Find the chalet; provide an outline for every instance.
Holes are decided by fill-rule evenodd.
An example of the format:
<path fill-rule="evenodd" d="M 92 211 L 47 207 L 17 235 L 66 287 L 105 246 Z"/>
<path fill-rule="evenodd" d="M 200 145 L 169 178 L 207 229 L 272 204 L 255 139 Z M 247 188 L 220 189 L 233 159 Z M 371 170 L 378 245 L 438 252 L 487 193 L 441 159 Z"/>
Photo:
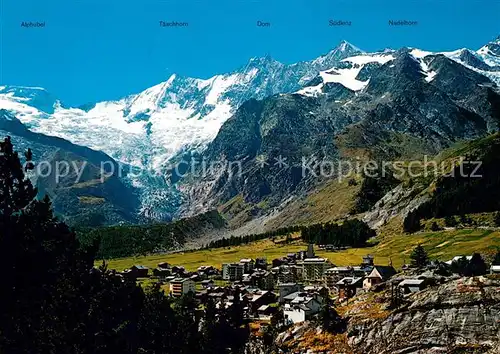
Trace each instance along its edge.
<path fill-rule="evenodd" d="M 282 257 L 283 258 L 277 258 L 272 260 L 272 268 L 276 268 L 280 266 L 288 263 L 286 259 Z"/>
<path fill-rule="evenodd" d="M 261 317 L 268 317 L 272 315 L 277 312 L 278 308 L 274 306 L 266 305 L 262 305 L 262 306 L 258 308 L 257 312 L 260 318 Z"/>
<path fill-rule="evenodd" d="M 302 290 L 302 285 L 297 283 L 280 283 L 279 285 L 278 283 L 279 295 L 279 302 L 282 303 L 285 301 L 285 297 L 290 294 L 298 292 Z"/>
<path fill-rule="evenodd" d="M 363 289 L 367 290 L 378 284 L 385 282 L 398 272 L 391 266 L 374 266 L 370 274 L 364 279 L 363 284 Z"/>
<path fill-rule="evenodd" d="M 158 263 L 157 266 L 159 268 L 166 269 L 170 269 L 171 267 L 169 263 L 167 262 L 160 262 L 162 263 Z"/>
<path fill-rule="evenodd" d="M 426 278 L 419 278 L 417 279 L 406 279 L 399 283 L 398 287 L 402 289 L 405 294 L 413 293 L 418 292 L 424 290 L 428 283 Z"/>
<path fill-rule="evenodd" d="M 297 264 L 293 264 L 289 266 L 289 269 L 291 273 L 292 273 L 295 279 L 295 281 L 299 281 L 303 279 L 304 274 L 304 270 L 303 265 Z"/>
<path fill-rule="evenodd" d="M 326 270 L 324 276 L 327 288 L 331 290 L 337 289 L 336 288 L 336 283 L 342 279 L 346 277 L 353 277 L 354 275 L 354 271 L 353 267 L 347 266 L 345 267 L 333 267 Z"/>
<path fill-rule="evenodd" d="M 328 297 L 329 293 L 328 288 L 327 288 L 323 286 L 306 286 L 303 291 L 309 294 L 318 294 L 323 298 L 324 298 Z"/>
<path fill-rule="evenodd" d="M 362 267 L 373 267 L 374 265 L 374 256 L 372 255 L 367 255 L 362 258 Z"/>
<path fill-rule="evenodd" d="M 167 282 L 169 282 L 176 278 L 175 276 L 171 275 L 164 278 L 166 279 L 163 279 Z"/>
<path fill-rule="evenodd" d="M 189 279 L 193 280 L 195 282 L 200 282 L 202 280 L 199 274 L 194 274 L 190 276 Z"/>
<path fill-rule="evenodd" d="M 255 272 L 243 278 L 243 282 L 248 285 L 255 286 L 260 289 L 265 290 L 273 290 L 275 285 L 275 277 L 271 272 L 265 271 L 259 269 L 254 271 Z"/>
<path fill-rule="evenodd" d="M 208 291 L 206 288 L 205 290 L 197 291 L 196 291 L 195 295 L 195 299 L 196 299 L 202 304 L 206 304 L 208 301 Z"/>
<path fill-rule="evenodd" d="M 172 269 L 172 273 L 175 274 L 181 274 L 185 273 L 185 268 L 182 266 L 173 266 Z"/>
<path fill-rule="evenodd" d="M 256 314 L 259 308 L 264 305 L 268 305 L 272 303 L 276 302 L 276 296 L 273 292 L 267 291 L 263 291 L 259 290 L 252 293 L 247 294 L 246 297 L 248 301 L 250 312 Z"/>
<path fill-rule="evenodd" d="M 148 277 L 149 268 L 145 266 L 139 265 L 135 265 L 130 268 L 130 272 L 131 272 L 133 277 L 138 278 L 144 277 Z"/>
<path fill-rule="evenodd" d="M 346 277 L 335 284 L 338 290 L 339 299 L 348 299 L 356 295 L 363 287 L 363 277 Z"/>
<path fill-rule="evenodd" d="M 211 299 L 216 303 L 226 298 L 226 294 L 222 291 L 215 291 L 213 292 L 208 292 L 208 296 L 207 297 Z"/>
<path fill-rule="evenodd" d="M 258 269 L 267 270 L 267 262 L 266 258 L 256 258 L 255 263 L 255 268 Z"/>
<path fill-rule="evenodd" d="M 171 274 L 171 270 L 168 268 L 167 268 L 158 267 L 153 270 L 153 275 L 160 278 L 164 278 L 170 276 Z"/>
<path fill-rule="evenodd" d="M 198 267 L 197 271 L 200 276 L 205 276 L 216 275 L 218 274 L 218 270 L 212 266 L 204 266 L 206 265 Z"/>

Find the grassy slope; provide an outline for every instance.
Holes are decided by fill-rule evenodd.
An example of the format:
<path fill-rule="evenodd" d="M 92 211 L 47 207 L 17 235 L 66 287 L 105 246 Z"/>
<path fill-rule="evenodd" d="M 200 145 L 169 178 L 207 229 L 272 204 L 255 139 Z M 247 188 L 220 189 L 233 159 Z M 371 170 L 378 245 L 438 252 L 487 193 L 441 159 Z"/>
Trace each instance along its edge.
<path fill-rule="evenodd" d="M 349 185 L 348 178 L 341 179 L 340 181 L 335 179 L 327 182 L 313 191 L 303 198 L 297 200 L 285 207 L 276 218 L 270 220 L 266 225 L 269 230 L 291 225 L 305 225 L 317 223 L 324 223 L 337 220 L 342 218 L 349 214 L 354 204 L 356 195 L 360 189 L 361 181 L 358 177 L 354 177 L 357 181 L 357 185 Z"/>
<path fill-rule="evenodd" d="M 472 230 L 465 229 L 459 230 L 420 233 L 411 235 L 396 235 L 382 239 L 376 246 L 359 249 L 353 249 L 337 252 L 316 252 L 321 256 L 328 258 L 336 265 L 354 265 L 360 263 L 361 257 L 367 254 L 373 254 L 377 264 L 384 265 L 389 264 L 391 258 L 395 267 L 400 267 L 405 261 L 409 262 L 409 256 L 413 248 L 420 243 L 427 249 L 431 257 L 443 260 L 447 260 L 457 255 L 470 254 L 474 252 L 493 253 L 500 244 L 500 231 L 496 231 L 480 229 Z M 305 249 L 305 245 L 297 241 L 288 245 L 280 244 L 276 245 L 271 240 L 263 240 L 252 244 L 235 247 L 162 255 L 117 259 L 109 261 L 109 267 L 119 270 L 138 264 L 155 267 L 157 263 L 166 261 L 172 264 L 183 265 L 189 270 L 194 270 L 201 265 L 212 265 L 220 268 L 222 263 L 238 261 L 242 258 L 251 257 L 267 257 L 268 261 L 298 250 Z"/>
<path fill-rule="evenodd" d="M 334 179 L 325 182 L 302 197 L 295 200 L 286 206 L 275 215 L 265 222 L 264 230 L 268 231 L 292 225 L 307 225 L 317 223 L 323 223 L 340 219 L 346 216 L 351 210 L 354 205 L 355 197 L 361 186 L 361 180 L 358 176 L 353 176 L 357 181 L 357 185 L 348 185 L 349 178 L 344 178 L 340 180 Z M 252 214 L 259 210 L 266 212 L 268 206 L 266 200 L 254 205 L 244 202 L 242 195 L 238 195 L 218 208 L 219 212 L 228 220 L 228 224 L 230 228 L 237 228 L 242 226 L 253 218 Z"/>

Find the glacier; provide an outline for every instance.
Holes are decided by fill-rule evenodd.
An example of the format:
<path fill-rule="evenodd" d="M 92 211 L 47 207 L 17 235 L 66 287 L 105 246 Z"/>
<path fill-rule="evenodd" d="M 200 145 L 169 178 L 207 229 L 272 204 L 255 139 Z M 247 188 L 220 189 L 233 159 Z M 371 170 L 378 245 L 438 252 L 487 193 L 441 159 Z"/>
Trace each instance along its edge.
<path fill-rule="evenodd" d="M 166 172 L 185 154 L 201 153 L 217 135 L 221 127 L 244 102 L 250 99 L 262 99 L 277 94 L 296 93 L 306 95 L 320 95 L 325 83 L 337 83 L 354 92 L 364 90 L 370 79 L 360 80 L 358 74 L 366 65 L 382 65 L 394 59 L 395 50 L 389 49 L 380 52 L 368 53 L 343 40 L 339 45 L 326 54 L 312 60 L 289 64 L 282 63 L 269 56 L 251 58 L 244 66 L 230 73 L 216 75 L 206 79 L 186 77 L 174 74 L 165 81 L 136 94 L 132 94 L 116 101 L 104 101 L 76 107 L 69 107 L 42 87 L 0 86 L 0 109 L 5 109 L 13 114 L 32 131 L 62 138 L 76 144 L 107 153 L 117 161 L 130 167 L 153 172 L 139 175 L 129 174 L 130 183 L 141 190 L 142 205 L 140 213 L 150 218 L 165 219 L 178 204 L 183 195 L 169 183 Z M 477 50 L 462 49 L 451 52 L 432 52 L 414 48 L 408 48 L 411 54 L 420 64 L 427 81 L 431 82 L 436 73 L 429 71 L 424 61 L 426 56 L 442 54 L 488 77 L 500 86 L 500 37 Z M 313 84 L 319 76 L 321 83 Z"/>

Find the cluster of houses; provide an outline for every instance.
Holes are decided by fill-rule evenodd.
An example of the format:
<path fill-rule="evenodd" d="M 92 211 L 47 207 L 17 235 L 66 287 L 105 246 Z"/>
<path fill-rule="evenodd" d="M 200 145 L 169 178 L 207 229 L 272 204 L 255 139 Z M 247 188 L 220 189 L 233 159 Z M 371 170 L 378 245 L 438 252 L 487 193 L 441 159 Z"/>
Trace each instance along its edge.
<path fill-rule="evenodd" d="M 275 259 L 268 265 L 266 258 L 242 259 L 238 262 L 223 264 L 221 270 L 211 266 L 201 266 L 194 272 L 189 272 L 180 266 L 173 266 L 167 263 L 160 263 L 150 274 L 148 268 L 143 266 L 133 266 L 121 275 L 137 278 L 152 276 L 169 286 L 169 296 L 178 297 L 191 292 L 202 305 L 211 299 L 218 308 L 230 308 L 235 300 L 234 296 L 238 295 L 249 319 L 267 319 L 278 311 L 282 311 L 285 319 L 291 323 L 302 322 L 318 314 L 328 298 L 332 297 L 341 302 L 349 299 L 360 293 L 376 290 L 380 284 L 390 284 L 402 294 L 408 294 L 420 291 L 434 282 L 432 275 L 401 276 L 395 277 L 397 271 L 390 265 L 376 265 L 372 255 L 364 256 L 359 265 L 337 267 L 327 259 L 315 256 L 313 245 L 309 245 L 307 250 L 289 254 L 283 257 Z"/>

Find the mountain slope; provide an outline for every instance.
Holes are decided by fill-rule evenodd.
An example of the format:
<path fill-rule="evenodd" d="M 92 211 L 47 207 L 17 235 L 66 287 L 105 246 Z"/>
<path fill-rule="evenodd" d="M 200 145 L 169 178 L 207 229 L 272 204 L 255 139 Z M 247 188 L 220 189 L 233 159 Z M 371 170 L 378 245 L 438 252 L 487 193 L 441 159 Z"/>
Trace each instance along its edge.
<path fill-rule="evenodd" d="M 74 143 L 104 152 L 137 172 L 126 175 L 122 180 L 135 187 L 140 202 L 138 214 L 150 220 L 168 220 L 218 208 L 236 198 L 243 198 L 253 219 L 313 191 L 317 185 L 337 176 L 334 164 L 340 159 L 393 159 L 433 155 L 457 141 L 477 138 L 498 130 L 500 116 L 495 109 L 500 103 L 498 91 L 500 38 L 475 51 L 463 49 L 452 52 L 429 52 L 414 48 L 389 49 L 375 53 L 365 53 L 345 41 L 329 53 L 314 60 L 289 65 L 280 63 L 269 56 L 251 59 L 245 66 L 231 73 L 200 79 L 172 75 L 167 81 L 119 100 L 68 108 L 41 88 L 0 87 L 0 106 L 15 116 L 31 130 L 64 138 Z M 194 158 L 217 166 L 204 172 L 199 168 L 184 176 Z M 326 162 L 327 176 L 316 175 Z M 217 164 L 239 163 L 228 169 Z"/>
<path fill-rule="evenodd" d="M 221 128 L 217 136 L 201 156 L 207 163 L 224 162 L 222 168 L 210 170 L 203 178 L 185 179 L 182 189 L 186 196 L 184 213 L 194 213 L 225 203 L 240 194 L 246 203 L 258 204 L 264 201 L 275 208 L 290 198 L 302 195 L 321 181 L 337 177 L 340 172 L 337 164 L 347 150 L 367 152 L 372 159 L 392 160 L 404 157 L 398 145 L 390 145 L 388 141 L 395 141 L 398 136 L 402 145 L 410 141 L 419 146 L 419 153 L 435 154 L 458 140 L 478 138 L 498 129 L 500 114 L 495 108 L 500 100 L 498 87 L 486 77 L 442 55 L 429 55 L 424 58 L 414 57 L 409 49 L 403 49 L 392 54 L 368 73 L 365 86 L 347 98 L 337 91 L 324 92 L 318 89 L 314 95 L 305 88 L 294 94 L 278 95 L 259 101 L 247 101 Z M 373 62 L 370 58 L 361 58 L 357 61 L 366 64 Z M 314 88 L 324 83 L 312 82 Z M 355 67 L 358 73 L 364 66 Z M 343 70 L 334 68 L 336 72 Z"/>
<path fill-rule="evenodd" d="M 214 138 L 223 122 L 247 99 L 261 99 L 277 93 L 292 92 L 299 89 L 319 72 L 335 65 L 340 60 L 362 52 L 346 42 L 341 42 L 338 47 L 315 60 L 288 65 L 280 63 L 268 56 L 261 58 L 252 58 L 245 66 L 231 73 L 218 75 L 208 79 L 199 79 L 172 75 L 169 79 L 138 94 L 129 96 L 117 101 L 101 102 L 88 106 L 76 108 L 65 108 L 42 89 L 31 89 L 5 86 L 0 88 L 0 108 L 8 109 L 30 128 L 34 131 L 62 137 L 72 142 L 105 152 L 121 162 L 146 168 L 159 168 L 167 164 L 168 160 L 185 149 L 193 149 L 202 147 Z"/>
<path fill-rule="evenodd" d="M 0 110 L 0 137 L 11 136 L 15 147 L 21 153 L 29 148 L 33 150 L 33 160 L 35 164 L 35 170 L 30 176 L 34 184 L 38 189 L 38 194 L 40 198 L 47 194 L 51 197 L 55 211 L 71 225 L 96 225 L 114 224 L 124 222 L 137 222 L 136 209 L 138 205 L 138 200 L 133 189 L 125 184 L 119 176 L 120 171 L 119 166 L 112 158 L 101 152 L 73 144 L 63 139 L 52 137 L 29 131 L 21 122 L 4 110 Z M 123 167 L 121 174 L 126 175 L 127 170 Z"/>

